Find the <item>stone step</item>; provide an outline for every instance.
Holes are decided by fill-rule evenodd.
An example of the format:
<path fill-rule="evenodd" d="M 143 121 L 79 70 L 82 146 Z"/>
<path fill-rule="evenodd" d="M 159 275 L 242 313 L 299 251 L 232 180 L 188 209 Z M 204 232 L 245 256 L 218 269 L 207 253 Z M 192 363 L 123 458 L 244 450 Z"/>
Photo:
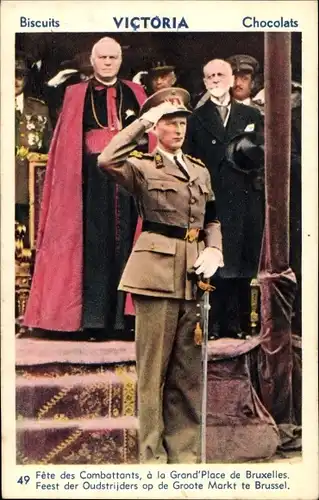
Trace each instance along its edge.
<path fill-rule="evenodd" d="M 36 464 L 109 464 L 138 463 L 138 421 L 137 417 L 67 419 L 60 416 L 54 419 L 37 420 L 31 419 L 17 420 L 16 429 L 17 464 L 23 465 Z"/>
<path fill-rule="evenodd" d="M 78 372 L 74 373 L 74 367 L 65 366 L 63 370 L 59 367 L 60 373 L 55 370 L 46 369 L 45 375 L 30 373 L 30 369 L 19 371 L 16 380 L 16 411 L 17 419 L 32 419 L 40 420 L 44 419 L 63 418 L 67 419 L 86 418 L 90 419 L 100 417 L 110 418 L 121 417 L 134 417 L 137 413 L 137 378 L 135 366 L 129 365 L 116 365 L 112 367 L 79 367 Z"/>
<path fill-rule="evenodd" d="M 16 341 L 16 367 L 26 366 L 33 367 L 53 364 L 58 363 L 89 365 L 100 364 L 131 363 L 135 361 L 135 342 L 115 341 L 97 342 L 49 340 L 32 338 L 18 338 Z"/>

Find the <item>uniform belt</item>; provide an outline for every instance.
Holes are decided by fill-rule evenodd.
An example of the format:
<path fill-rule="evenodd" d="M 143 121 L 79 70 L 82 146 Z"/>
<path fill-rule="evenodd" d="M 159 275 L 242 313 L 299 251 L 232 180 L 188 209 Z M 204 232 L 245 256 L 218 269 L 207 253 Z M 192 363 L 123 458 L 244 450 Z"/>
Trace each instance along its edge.
<path fill-rule="evenodd" d="M 151 221 L 143 220 L 142 231 L 148 231 L 153 232 L 157 234 L 161 234 L 168 237 L 188 240 L 189 242 L 196 241 L 200 241 L 204 240 L 205 235 L 205 231 L 203 229 L 195 228 L 185 228 Z"/>

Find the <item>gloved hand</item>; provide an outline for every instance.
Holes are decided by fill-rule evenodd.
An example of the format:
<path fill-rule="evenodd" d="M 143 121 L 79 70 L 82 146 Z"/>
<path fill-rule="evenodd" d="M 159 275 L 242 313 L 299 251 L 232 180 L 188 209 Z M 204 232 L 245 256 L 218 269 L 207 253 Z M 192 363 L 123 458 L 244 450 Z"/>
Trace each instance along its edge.
<path fill-rule="evenodd" d="M 78 73 L 78 70 L 72 69 L 64 69 L 66 70 L 61 70 L 60 72 L 47 82 L 47 86 L 52 87 L 56 87 L 60 85 L 70 78 L 73 74 Z"/>
<path fill-rule="evenodd" d="M 135 83 L 142 85 L 142 80 L 143 76 L 148 75 L 148 72 L 146 71 L 142 71 L 138 72 L 133 78 L 132 81 Z"/>
<path fill-rule="evenodd" d="M 141 119 L 145 120 L 153 124 L 154 125 L 166 114 L 174 113 L 174 112 L 178 111 L 178 108 L 177 108 L 171 103 L 167 101 L 155 106 L 144 113 L 141 117 Z"/>
<path fill-rule="evenodd" d="M 209 278 L 213 276 L 219 267 L 223 265 L 223 257 L 221 252 L 219 249 L 212 247 L 206 247 L 200 254 L 196 261 L 194 265 L 195 271 L 198 275 L 203 273 L 203 278 Z"/>

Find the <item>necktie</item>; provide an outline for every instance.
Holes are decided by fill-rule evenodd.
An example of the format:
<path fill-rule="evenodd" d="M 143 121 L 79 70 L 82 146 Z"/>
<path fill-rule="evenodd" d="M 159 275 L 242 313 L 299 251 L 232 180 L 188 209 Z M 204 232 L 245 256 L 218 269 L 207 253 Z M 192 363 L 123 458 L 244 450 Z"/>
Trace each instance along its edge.
<path fill-rule="evenodd" d="M 227 116 L 228 110 L 227 106 L 217 105 L 218 110 L 220 114 L 221 118 L 223 122 L 224 123 Z"/>
<path fill-rule="evenodd" d="M 180 162 L 181 161 L 179 161 L 177 156 L 174 156 L 174 160 L 180 171 L 188 178 L 189 178 L 189 174 L 185 168 Z"/>

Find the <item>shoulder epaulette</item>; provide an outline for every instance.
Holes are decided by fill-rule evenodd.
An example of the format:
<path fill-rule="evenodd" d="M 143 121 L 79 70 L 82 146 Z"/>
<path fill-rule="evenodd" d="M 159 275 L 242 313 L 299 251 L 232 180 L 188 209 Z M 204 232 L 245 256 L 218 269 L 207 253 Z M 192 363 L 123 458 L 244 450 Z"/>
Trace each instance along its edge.
<path fill-rule="evenodd" d="M 133 150 L 129 155 L 129 157 L 134 157 L 140 159 L 146 159 L 153 160 L 154 158 L 154 156 L 150 154 L 141 152 L 136 150 Z"/>
<path fill-rule="evenodd" d="M 201 159 L 197 158 L 195 158 L 187 154 L 185 156 L 190 159 L 190 160 L 196 164 L 201 165 L 199 166 L 205 167 L 205 165 L 202 161 Z"/>
<path fill-rule="evenodd" d="M 28 97 L 28 99 L 38 102 L 44 105 L 46 105 L 45 101 L 39 99 L 34 97 Z"/>

